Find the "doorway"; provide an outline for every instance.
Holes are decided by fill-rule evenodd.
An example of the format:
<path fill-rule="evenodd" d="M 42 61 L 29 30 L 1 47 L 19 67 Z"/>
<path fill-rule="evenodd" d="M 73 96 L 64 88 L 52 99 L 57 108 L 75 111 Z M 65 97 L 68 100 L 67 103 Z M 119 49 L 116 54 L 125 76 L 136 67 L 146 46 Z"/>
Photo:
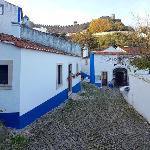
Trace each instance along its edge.
<path fill-rule="evenodd" d="M 71 94 L 72 92 L 72 64 L 69 64 L 68 67 L 68 94 Z"/>
<path fill-rule="evenodd" d="M 107 86 L 107 82 L 108 74 L 107 72 L 102 72 L 102 76 L 101 74 L 102 80 L 102 86 Z"/>
<path fill-rule="evenodd" d="M 113 70 L 113 74 L 114 84 L 115 87 L 126 86 L 128 86 L 128 78 L 127 69 L 123 68 L 117 68 Z"/>

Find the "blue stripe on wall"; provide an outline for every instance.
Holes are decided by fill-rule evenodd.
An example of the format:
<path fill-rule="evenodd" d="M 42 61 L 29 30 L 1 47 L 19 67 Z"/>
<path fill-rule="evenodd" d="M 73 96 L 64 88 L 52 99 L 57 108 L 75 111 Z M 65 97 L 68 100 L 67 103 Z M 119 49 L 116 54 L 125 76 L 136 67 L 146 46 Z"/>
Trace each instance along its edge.
<path fill-rule="evenodd" d="M 21 21 L 22 13 L 22 8 L 18 7 L 18 23 L 22 22 Z"/>
<path fill-rule="evenodd" d="M 75 85 L 72 89 L 73 94 L 74 93 L 78 93 L 77 92 L 81 91 L 81 83 L 79 83 Z"/>
<path fill-rule="evenodd" d="M 68 91 L 67 89 L 63 91 L 57 95 L 45 102 L 32 110 L 28 112 L 20 117 L 20 128 L 23 128 L 31 123 L 35 120 L 40 117 L 46 113 L 50 111 L 61 104 L 63 102 L 67 99 L 68 99 Z"/>
<path fill-rule="evenodd" d="M 4 126 L 15 128 L 19 128 L 19 112 L 14 112 L 16 113 L 0 113 L 0 120 L 6 125 Z"/>
<path fill-rule="evenodd" d="M 95 84 L 95 72 L 94 59 L 94 53 L 90 53 L 90 82 L 93 84 Z"/>
<path fill-rule="evenodd" d="M 65 89 L 65 90 L 48 100 L 35 108 L 23 115 L 19 117 L 19 112 L 13 113 L 0 113 L 0 120 L 2 120 L 7 127 L 11 127 L 14 128 L 19 129 L 23 128 L 31 123 L 46 113 L 50 111 L 61 104 L 62 103 L 66 100 L 68 99 L 68 89 Z M 79 83 L 72 88 L 72 90 L 75 94 L 81 90 L 81 84 Z"/>
<path fill-rule="evenodd" d="M 90 79 L 90 75 L 84 74 L 86 73 L 81 72 L 81 78 L 85 79 L 87 76 L 89 80 Z"/>
<path fill-rule="evenodd" d="M 95 86 L 100 87 L 101 87 L 101 83 L 95 83 Z"/>

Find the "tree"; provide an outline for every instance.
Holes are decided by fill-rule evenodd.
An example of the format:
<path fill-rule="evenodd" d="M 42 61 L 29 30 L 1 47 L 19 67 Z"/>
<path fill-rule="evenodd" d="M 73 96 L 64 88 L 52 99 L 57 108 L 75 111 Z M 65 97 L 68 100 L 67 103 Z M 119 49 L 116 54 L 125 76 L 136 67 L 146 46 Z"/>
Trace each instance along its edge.
<path fill-rule="evenodd" d="M 95 19 L 90 23 L 89 27 L 89 31 L 92 33 L 104 32 L 113 31 L 121 31 L 125 29 L 125 25 L 120 21 L 113 19 L 108 18 L 110 19 L 100 18 L 99 19 Z"/>
<path fill-rule="evenodd" d="M 95 19 L 90 23 L 89 27 L 89 31 L 92 33 L 104 32 L 112 30 L 112 24 L 109 19 L 102 19 L 98 18 L 100 19 Z"/>
<path fill-rule="evenodd" d="M 71 41 L 81 44 L 81 46 L 84 46 L 86 43 L 88 45 L 89 49 L 94 49 L 98 47 L 98 43 L 96 38 L 91 34 L 93 33 L 91 33 L 87 31 L 88 32 L 75 33 L 77 34 L 75 34 L 70 37 L 71 39 Z"/>
<path fill-rule="evenodd" d="M 132 45 L 132 41 L 131 38 L 128 33 L 126 33 L 116 32 L 116 33 L 104 35 L 98 37 L 98 42 L 100 46 L 101 47 L 105 47 L 103 48 L 110 46 L 115 45 L 113 44 L 120 46 L 128 46 Z"/>
<path fill-rule="evenodd" d="M 114 30 L 117 31 L 123 31 L 125 29 L 125 25 L 121 22 L 117 21 L 114 23 Z"/>
<path fill-rule="evenodd" d="M 150 71 L 150 20 L 148 15 L 145 19 L 143 18 L 136 17 L 138 18 L 136 18 L 137 22 L 137 27 L 136 25 L 134 35 L 131 36 L 131 38 L 133 42 L 133 47 L 134 49 L 134 44 L 139 49 L 136 55 L 134 53 L 133 56 L 134 56 L 132 60 L 131 58 L 131 64 L 138 68 L 139 69 L 149 69 Z"/>

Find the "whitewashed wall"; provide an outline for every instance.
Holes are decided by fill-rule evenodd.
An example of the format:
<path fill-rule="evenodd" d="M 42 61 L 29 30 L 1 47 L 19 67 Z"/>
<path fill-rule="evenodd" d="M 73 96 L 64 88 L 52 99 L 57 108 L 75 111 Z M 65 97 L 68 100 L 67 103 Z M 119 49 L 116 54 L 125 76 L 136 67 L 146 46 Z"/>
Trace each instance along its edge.
<path fill-rule="evenodd" d="M 0 110 L 1 110 L 5 113 L 15 112 L 19 112 L 19 108 L 20 92 L 20 71 L 21 53 L 20 49 L 17 48 L 12 45 L 3 43 L 0 42 L 0 60 L 13 60 L 13 74 L 12 89 L 10 90 L 4 90 L 0 89 Z"/>
<path fill-rule="evenodd" d="M 49 34 L 45 33 L 35 30 L 25 27 L 21 27 L 21 38 L 25 39 L 38 43 L 60 50 L 70 53 L 80 56 L 81 56 L 81 48 L 79 44 L 73 43 L 62 38 L 57 37 Z"/>
<path fill-rule="evenodd" d="M 134 108 L 150 122 L 150 75 L 135 75 L 131 74 L 129 75 L 129 79 L 130 91 L 128 93 L 124 93 L 125 98 Z"/>
<path fill-rule="evenodd" d="M 68 79 L 67 81 L 68 73 L 68 66 L 69 64 L 73 64 L 73 73 L 76 73 L 76 63 L 80 64 L 79 65 L 79 72 L 81 69 L 81 58 L 77 57 L 68 56 L 49 53 L 45 52 L 41 52 L 30 50 L 28 50 L 22 49 L 21 56 L 21 78 L 20 89 L 21 87 L 20 96 L 20 100 L 21 98 L 20 105 L 20 115 L 22 115 L 31 110 L 42 103 L 56 95 L 62 91 L 68 88 Z M 56 64 L 60 63 L 64 64 L 63 65 L 63 85 L 60 89 L 56 89 Z M 80 82 L 81 79 L 80 76 L 73 79 L 73 86 Z"/>
<path fill-rule="evenodd" d="M 114 66 L 114 64 L 117 64 L 117 55 L 94 55 L 94 59 L 95 71 L 95 75 L 96 83 L 98 83 L 101 81 L 99 80 L 100 78 L 101 73 L 106 71 L 107 73 L 108 71 L 108 82 L 112 80 L 113 78 L 113 71 L 115 68 L 122 67 L 127 69 L 125 65 L 118 65 Z"/>
<path fill-rule="evenodd" d="M 86 74 L 89 75 L 90 75 L 90 58 L 84 58 L 83 60 L 82 58 L 81 65 L 81 71 Z"/>
<path fill-rule="evenodd" d="M 0 4 L 3 4 L 4 6 L 4 14 L 2 15 L 0 15 L 0 33 L 3 33 L 13 35 L 17 37 L 20 37 L 20 26 L 19 24 L 12 24 L 12 22 L 16 22 L 17 23 L 18 21 L 18 7 L 7 2 L 3 0 L 0 0 Z"/>

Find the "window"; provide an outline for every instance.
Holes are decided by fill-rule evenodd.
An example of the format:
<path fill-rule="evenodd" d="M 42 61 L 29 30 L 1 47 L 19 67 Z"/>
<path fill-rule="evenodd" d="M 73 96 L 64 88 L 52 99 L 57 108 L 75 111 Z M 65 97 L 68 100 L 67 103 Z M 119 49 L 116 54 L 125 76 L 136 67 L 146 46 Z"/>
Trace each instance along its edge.
<path fill-rule="evenodd" d="M 77 62 L 76 67 L 76 73 L 79 73 L 79 66 Z"/>
<path fill-rule="evenodd" d="M 62 85 L 63 81 L 62 83 L 62 65 L 57 65 L 57 87 Z"/>
<path fill-rule="evenodd" d="M 0 15 L 3 15 L 4 13 L 4 5 L 0 4 Z"/>
<path fill-rule="evenodd" d="M 0 84 L 4 84 L 4 85 L 8 84 L 8 65 L 0 65 Z"/>
<path fill-rule="evenodd" d="M 12 85 L 12 81 L 13 67 L 13 61 L 9 60 L 8 61 L 6 60 L 0 60 L 0 89 L 11 89 Z"/>

